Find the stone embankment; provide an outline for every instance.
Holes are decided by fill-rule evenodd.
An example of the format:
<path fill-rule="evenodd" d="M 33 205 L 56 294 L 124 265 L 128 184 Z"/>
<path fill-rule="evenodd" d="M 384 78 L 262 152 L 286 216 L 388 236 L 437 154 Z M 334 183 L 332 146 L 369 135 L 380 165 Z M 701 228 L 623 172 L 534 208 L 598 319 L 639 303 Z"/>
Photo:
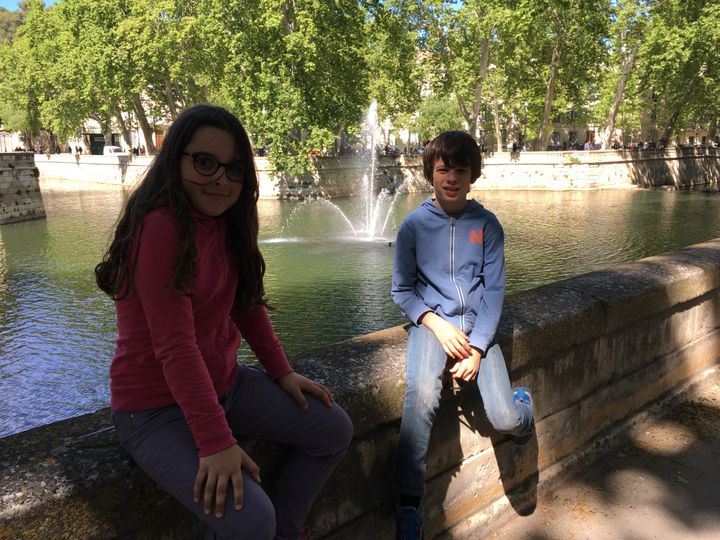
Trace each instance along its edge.
<path fill-rule="evenodd" d="M 0 155 L 0 225 L 2 224 L 44 217 L 45 211 L 38 180 L 38 171 L 33 162 L 33 155 L 28 153 L 6 153 Z"/>
<path fill-rule="evenodd" d="M 535 438 L 522 448 L 490 430 L 476 391 L 449 387 L 442 400 L 428 458 L 429 474 L 426 514 L 428 538 L 481 539 L 513 514 L 531 512 L 541 494 L 548 491 L 617 439 L 632 424 L 643 420 L 647 408 L 707 382 L 720 362 L 720 238 L 671 253 L 616 266 L 508 296 L 498 334 L 514 382 L 533 389 L 537 418 Z M 106 409 L 94 414 L 46 426 L 0 440 L 0 538 L 177 538 L 197 538 L 200 528 L 189 513 L 157 490 L 116 445 Z M 292 363 L 301 372 L 328 385 L 354 420 L 355 432 L 350 451 L 324 489 L 310 517 L 317 539 L 392 539 L 393 494 L 390 480 L 404 389 L 405 328 L 400 326 L 295 356 Z M 271 485 L 282 456 L 282 449 L 268 443 L 240 441 L 260 464 L 265 482 Z"/>
<path fill-rule="evenodd" d="M 690 148 L 684 149 L 617 151 L 531 152 L 489 154 L 485 157 L 482 174 L 473 189 L 540 189 L 553 190 L 652 187 L 664 186 L 678 188 L 707 184 L 717 184 L 720 179 L 720 155 L 716 148 Z M 256 158 L 261 198 L 297 199 L 323 197 L 328 198 L 355 196 L 362 188 L 364 175 L 368 173 L 369 165 L 367 158 L 348 156 L 336 158 L 326 157 L 313 159 L 313 172 L 299 177 L 275 173 L 266 158 Z M 43 179 L 71 181 L 84 184 L 101 183 L 133 186 L 151 161 L 150 157 L 62 155 L 36 155 L 36 164 Z M 409 192 L 426 191 L 430 189 L 422 174 L 421 155 L 402 155 L 394 157 L 380 157 L 377 162 L 375 183 L 378 190 L 382 187 Z"/>

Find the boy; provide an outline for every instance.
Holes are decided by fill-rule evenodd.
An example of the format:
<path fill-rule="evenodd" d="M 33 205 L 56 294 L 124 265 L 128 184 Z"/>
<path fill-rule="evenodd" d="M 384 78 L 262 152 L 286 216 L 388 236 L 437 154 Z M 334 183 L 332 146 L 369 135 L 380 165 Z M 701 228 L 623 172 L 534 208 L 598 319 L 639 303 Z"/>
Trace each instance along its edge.
<path fill-rule="evenodd" d="M 447 131 L 434 138 L 423 152 L 424 177 L 433 185 L 434 198 L 427 200 L 405 219 L 397 235 L 392 285 L 392 298 L 413 324 L 409 331 L 407 359 L 407 388 L 401 425 L 396 470 L 396 486 L 399 494 L 396 515 L 396 539 L 422 538 L 422 513 L 420 505 L 426 478 L 425 462 L 432 425 L 441 392 L 443 373 L 448 365 L 452 378 L 468 382 L 476 379 L 488 419 L 496 431 L 509 434 L 517 444 L 527 442 L 532 435 L 534 426 L 531 396 L 527 388 L 512 389 L 503 355 L 494 338 L 502 309 L 505 284 L 504 245 L 503 231 L 496 217 L 476 201 L 466 199 L 470 186 L 480 175 L 481 151 L 469 134 L 457 131 Z"/>

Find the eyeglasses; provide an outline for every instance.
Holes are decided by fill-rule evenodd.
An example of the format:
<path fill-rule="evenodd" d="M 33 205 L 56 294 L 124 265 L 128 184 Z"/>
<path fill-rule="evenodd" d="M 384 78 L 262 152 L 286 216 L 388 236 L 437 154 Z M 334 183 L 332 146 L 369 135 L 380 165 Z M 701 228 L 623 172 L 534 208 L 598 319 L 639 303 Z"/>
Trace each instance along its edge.
<path fill-rule="evenodd" d="M 242 182 L 244 179 L 244 168 L 242 162 L 238 160 L 227 163 L 222 163 L 213 156 L 207 153 L 201 152 L 191 153 L 183 152 L 183 155 L 191 156 L 193 163 L 193 167 L 198 174 L 209 177 L 214 175 L 222 166 L 225 170 L 225 173 L 230 181 L 235 182 Z"/>

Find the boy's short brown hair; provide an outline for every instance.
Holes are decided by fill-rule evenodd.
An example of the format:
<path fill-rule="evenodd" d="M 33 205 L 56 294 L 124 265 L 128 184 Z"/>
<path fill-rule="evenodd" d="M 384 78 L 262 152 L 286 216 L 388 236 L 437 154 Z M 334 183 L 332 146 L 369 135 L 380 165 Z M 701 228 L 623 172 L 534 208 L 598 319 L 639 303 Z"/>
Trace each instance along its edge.
<path fill-rule="evenodd" d="M 446 131 L 435 137 L 425 148 L 423 152 L 423 170 L 426 180 L 432 184 L 433 172 L 437 158 L 441 158 L 446 165 L 452 168 L 460 166 L 470 167 L 472 184 L 481 174 L 481 150 L 471 135 L 462 131 Z"/>

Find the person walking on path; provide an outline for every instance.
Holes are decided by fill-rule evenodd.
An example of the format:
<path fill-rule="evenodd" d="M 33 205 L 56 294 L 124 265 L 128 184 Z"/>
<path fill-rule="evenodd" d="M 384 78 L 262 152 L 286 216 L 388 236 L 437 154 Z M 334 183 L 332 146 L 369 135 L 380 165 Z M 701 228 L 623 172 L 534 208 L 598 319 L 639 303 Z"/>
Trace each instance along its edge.
<path fill-rule="evenodd" d="M 110 371 L 112 415 L 120 442 L 138 465 L 156 482 L 210 527 L 208 538 L 269 540 L 306 538 L 305 519 L 316 496 L 348 448 L 353 429 L 346 412 L 335 403 L 329 389 L 298 374 L 291 368 L 267 314 L 263 283 L 265 264 L 258 247 L 258 183 L 250 141 L 238 119 L 223 108 L 200 104 L 184 111 L 173 123 L 155 160 L 122 211 L 111 246 L 96 270 L 97 285 L 116 301 L 118 336 Z M 261 486 L 261 473 L 256 463 L 237 443 L 238 436 L 251 436 L 277 442 L 290 448 L 290 454 L 280 472 L 276 490 L 268 495 Z M 242 336 L 264 368 L 238 365 L 236 358 Z"/>
<path fill-rule="evenodd" d="M 433 185 L 434 198 L 426 200 L 404 220 L 397 235 L 392 284 L 392 298 L 412 323 L 409 331 L 406 373 L 407 387 L 400 430 L 395 481 L 398 497 L 396 512 L 396 538 L 401 540 L 422 538 L 422 501 L 426 478 L 426 457 L 435 413 L 438 406 L 445 369 L 458 381 L 469 383 L 476 380 L 488 419 L 496 431 L 508 434 L 520 445 L 531 438 L 534 428 L 531 394 L 528 388 L 512 388 L 502 352 L 494 339 L 503 304 L 505 284 L 504 239 L 502 227 L 495 216 L 476 201 L 467 199 L 470 187 L 480 175 L 482 153 L 473 138 L 465 132 L 449 131 L 439 135 L 428 144 L 423 153 L 424 178 Z"/>

